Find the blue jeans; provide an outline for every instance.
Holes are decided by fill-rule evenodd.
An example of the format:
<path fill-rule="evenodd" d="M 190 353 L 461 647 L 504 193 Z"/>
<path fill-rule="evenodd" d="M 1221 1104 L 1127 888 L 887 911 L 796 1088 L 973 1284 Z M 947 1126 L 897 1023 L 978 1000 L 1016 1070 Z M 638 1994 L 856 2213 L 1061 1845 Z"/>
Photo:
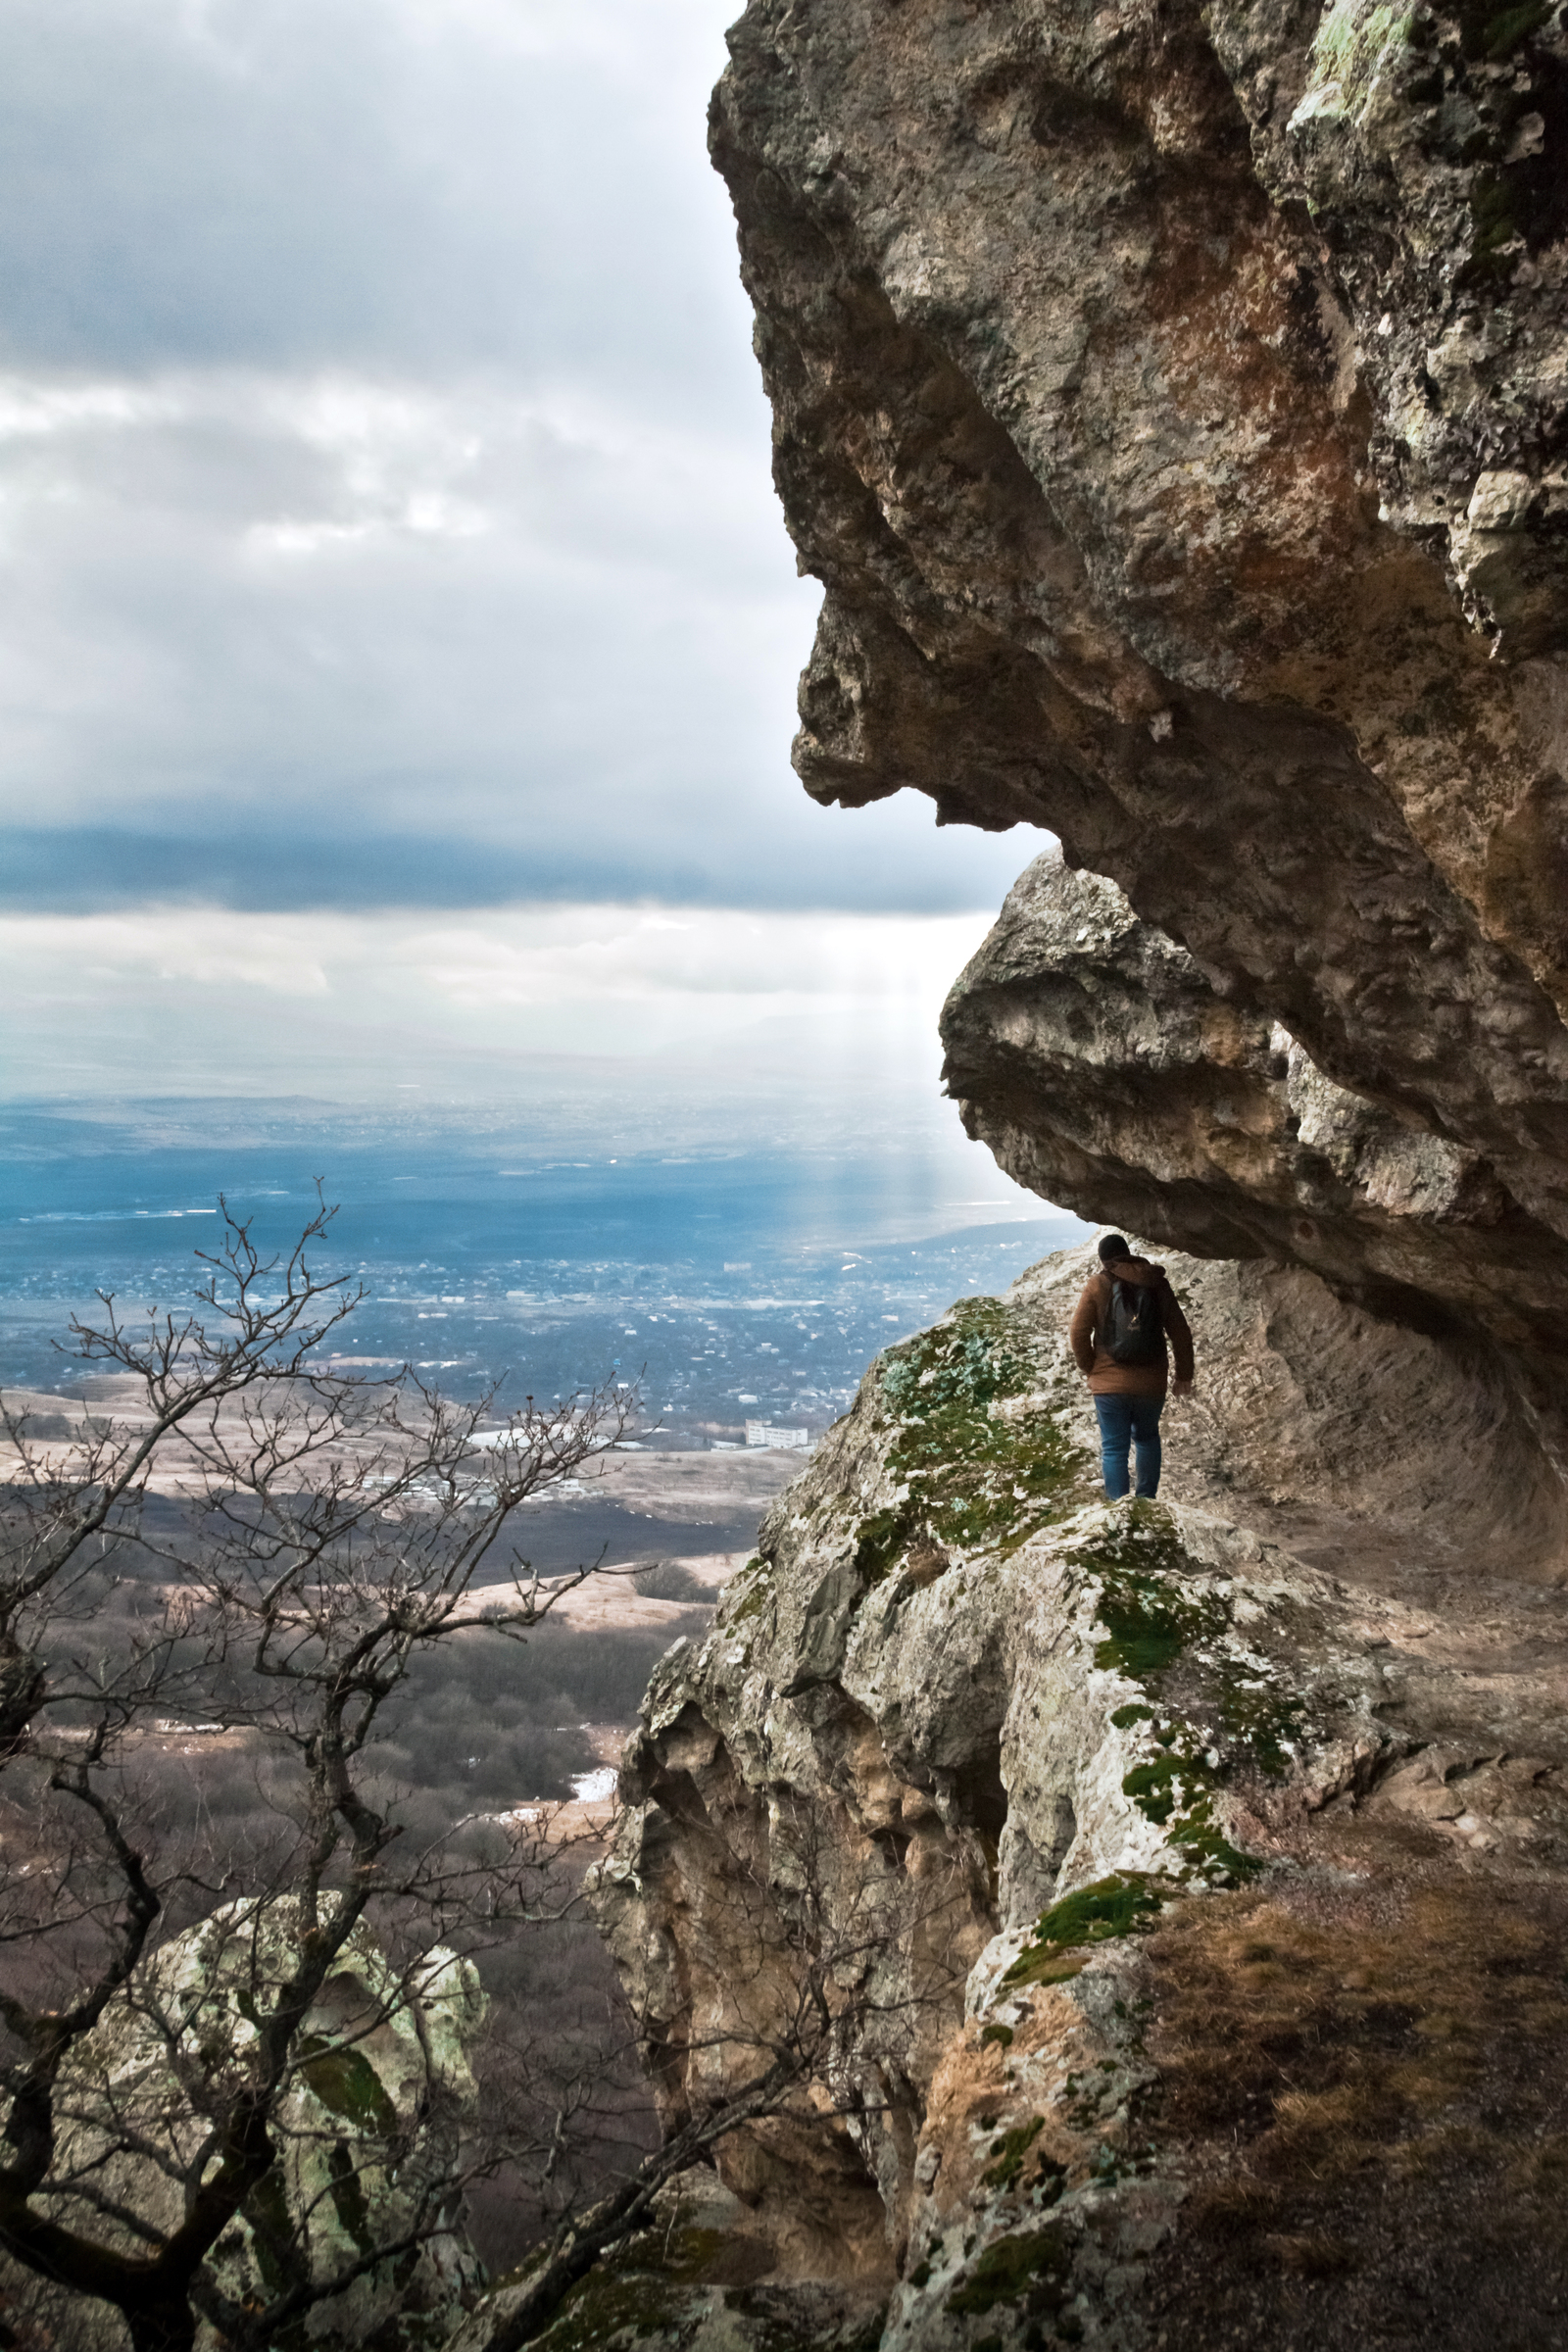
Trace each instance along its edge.
<path fill-rule="evenodd" d="M 1103 1483 L 1109 1500 L 1126 1496 L 1129 1487 L 1129 1448 L 1136 1442 L 1137 1494 L 1152 1499 L 1157 1493 L 1162 1457 L 1158 1426 L 1164 1396 L 1096 1395 L 1094 1400 L 1101 1433 Z"/>

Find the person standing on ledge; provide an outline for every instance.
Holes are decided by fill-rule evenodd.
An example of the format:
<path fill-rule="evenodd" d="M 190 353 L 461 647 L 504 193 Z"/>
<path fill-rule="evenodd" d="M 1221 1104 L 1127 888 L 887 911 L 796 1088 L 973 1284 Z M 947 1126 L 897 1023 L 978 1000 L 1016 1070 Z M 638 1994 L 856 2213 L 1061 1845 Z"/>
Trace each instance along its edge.
<path fill-rule="evenodd" d="M 1115 1501 L 1129 1493 L 1129 1449 L 1136 1445 L 1137 1496 L 1152 1498 L 1157 1493 L 1162 1457 L 1159 1424 L 1168 1379 L 1167 1341 L 1175 1358 L 1175 1394 L 1189 1394 L 1194 1381 L 1194 1345 L 1190 1328 L 1160 1266 L 1133 1255 L 1125 1237 L 1109 1234 L 1098 1244 L 1102 1270 L 1088 1281 L 1069 1324 L 1069 1347 L 1091 1389 L 1100 1425 L 1103 1481 L 1107 1497 Z"/>

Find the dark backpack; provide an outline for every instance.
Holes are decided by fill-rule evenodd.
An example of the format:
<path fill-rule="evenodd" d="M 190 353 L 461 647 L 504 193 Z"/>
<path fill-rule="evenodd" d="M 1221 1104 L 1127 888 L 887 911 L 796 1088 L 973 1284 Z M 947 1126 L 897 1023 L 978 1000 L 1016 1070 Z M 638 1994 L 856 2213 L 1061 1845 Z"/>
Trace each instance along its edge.
<path fill-rule="evenodd" d="M 1113 1363 L 1128 1366 L 1163 1364 L 1166 1359 L 1159 1283 L 1134 1284 L 1110 1276 L 1111 1300 L 1103 1344 Z"/>

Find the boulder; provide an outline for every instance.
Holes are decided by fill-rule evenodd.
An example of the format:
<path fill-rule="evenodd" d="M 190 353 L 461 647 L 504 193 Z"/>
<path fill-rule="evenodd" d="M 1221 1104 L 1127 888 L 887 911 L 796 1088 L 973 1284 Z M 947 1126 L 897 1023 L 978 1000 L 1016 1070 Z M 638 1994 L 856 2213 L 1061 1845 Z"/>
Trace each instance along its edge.
<path fill-rule="evenodd" d="M 279 2161 L 216 2246 L 210 2271 L 219 2292 L 242 2307 L 267 2302 L 302 2278 L 322 2285 L 356 2271 L 345 2287 L 309 2307 L 300 2341 L 334 2352 L 420 2352 L 444 2342 L 484 2282 L 451 2180 L 476 2092 L 466 2050 L 482 2023 L 484 2001 L 472 1964 L 438 1946 L 397 1970 L 364 1921 L 351 1932 L 297 2038 L 295 2070 L 271 2124 Z M 154 2144 L 172 2148 L 174 2166 L 195 2159 L 224 2097 L 242 2085 L 258 2011 L 298 1966 L 299 1899 L 284 1896 L 231 1901 L 165 1944 L 74 2048 L 62 2081 L 52 2206 L 59 2219 L 134 2252 L 183 2219 L 182 2179 L 138 2151 Z M 363 2257 L 416 2230 L 420 2240 L 361 2271 Z M 97 2305 L 104 2319 L 93 2348 L 122 2341 L 118 2316 Z M 208 2352 L 227 2339 L 204 2317 L 196 2340 Z"/>

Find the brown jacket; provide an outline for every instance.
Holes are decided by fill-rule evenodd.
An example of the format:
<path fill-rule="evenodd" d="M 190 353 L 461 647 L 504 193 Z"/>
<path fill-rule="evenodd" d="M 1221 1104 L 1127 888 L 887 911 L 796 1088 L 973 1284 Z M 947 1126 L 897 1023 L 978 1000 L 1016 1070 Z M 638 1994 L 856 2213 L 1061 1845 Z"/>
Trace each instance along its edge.
<path fill-rule="evenodd" d="M 1191 1380 L 1194 1375 L 1194 1348 L 1191 1330 L 1168 1284 L 1162 1267 L 1141 1258 L 1118 1261 L 1087 1282 L 1069 1326 L 1069 1347 L 1080 1369 L 1087 1375 L 1091 1393 L 1162 1396 L 1167 1388 L 1168 1364 L 1127 1365 L 1114 1362 L 1102 1342 L 1112 1300 L 1111 1276 L 1128 1283 L 1159 1285 L 1164 1334 L 1174 1352 L 1176 1379 Z"/>

